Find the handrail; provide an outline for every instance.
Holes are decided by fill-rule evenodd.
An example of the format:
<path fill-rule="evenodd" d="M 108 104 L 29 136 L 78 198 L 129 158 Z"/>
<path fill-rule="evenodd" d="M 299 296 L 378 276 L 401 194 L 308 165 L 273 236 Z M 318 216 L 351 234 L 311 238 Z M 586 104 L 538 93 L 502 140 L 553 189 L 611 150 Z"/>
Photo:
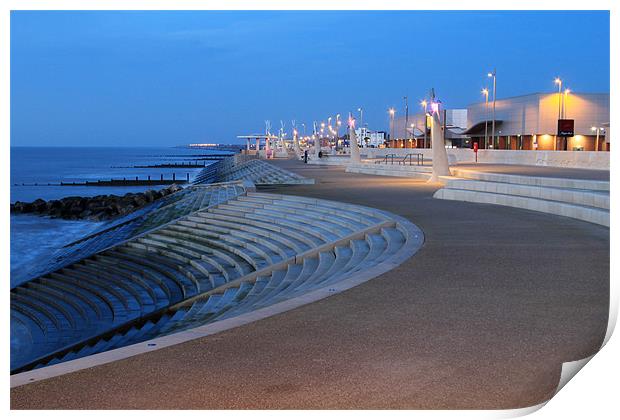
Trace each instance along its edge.
<path fill-rule="evenodd" d="M 424 155 L 421 153 L 409 153 L 400 161 L 399 162 L 399 166 L 402 162 L 403 165 L 406 164 L 408 158 L 410 167 L 413 163 L 412 160 L 414 155 L 416 158 L 417 166 L 425 165 L 424 164 Z"/>
<path fill-rule="evenodd" d="M 389 163 L 393 164 L 394 162 L 394 158 L 395 158 L 399 157 L 394 153 L 390 153 L 392 154 L 386 154 L 383 158 L 382 160 L 377 160 L 376 159 L 375 164 L 383 163 L 387 164 L 388 159 L 391 159 L 391 162 Z"/>
<path fill-rule="evenodd" d="M 417 167 L 424 165 L 424 155 L 421 153 L 410 153 L 404 156 L 399 156 L 394 153 L 386 154 L 382 159 L 378 159 L 373 163 L 378 164 L 382 163 L 387 164 L 387 163 L 394 164 L 395 158 L 399 165 L 402 164 L 406 164 L 409 159 L 409 165 L 413 165 L 413 158 L 415 155 Z"/>

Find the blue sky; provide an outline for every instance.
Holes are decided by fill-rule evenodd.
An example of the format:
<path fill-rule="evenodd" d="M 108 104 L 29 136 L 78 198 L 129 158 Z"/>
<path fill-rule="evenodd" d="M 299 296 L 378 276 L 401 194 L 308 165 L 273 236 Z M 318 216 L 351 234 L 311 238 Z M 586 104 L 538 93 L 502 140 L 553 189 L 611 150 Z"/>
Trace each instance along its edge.
<path fill-rule="evenodd" d="M 267 12 L 210 12 L 206 11 L 162 12 L 47 12 L 13 11 L 11 17 L 11 145 L 16 146 L 165 146 L 196 142 L 233 142 L 236 135 L 264 131 L 264 120 L 269 119 L 276 128 L 283 119 L 289 127 L 291 118 L 310 127 L 313 120 L 325 120 L 328 116 L 364 108 L 364 121 L 372 129 L 388 128 L 387 108 L 391 106 L 403 113 L 403 95 L 410 97 L 410 113 L 432 86 L 446 107 L 461 107 L 481 99 L 480 90 L 488 84 L 487 71 L 497 67 L 498 98 L 554 89 L 553 78 L 559 74 L 574 92 L 609 92 L 609 12 L 418 12 Z"/>

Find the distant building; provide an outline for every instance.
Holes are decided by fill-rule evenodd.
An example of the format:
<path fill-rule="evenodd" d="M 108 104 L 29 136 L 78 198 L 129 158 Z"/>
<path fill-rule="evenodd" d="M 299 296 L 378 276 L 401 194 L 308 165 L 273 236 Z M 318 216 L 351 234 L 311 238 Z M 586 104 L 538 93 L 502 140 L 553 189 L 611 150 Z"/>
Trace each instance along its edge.
<path fill-rule="evenodd" d="M 610 151 L 609 125 L 610 119 L 610 97 L 608 93 L 571 93 L 566 94 L 554 93 L 538 93 L 496 100 L 496 137 L 495 144 L 491 145 L 492 115 L 492 101 L 489 101 L 487 110 L 484 102 L 472 104 L 467 109 L 467 130 L 463 133 L 471 138 L 471 143 L 478 142 L 479 148 L 491 148 L 519 150 L 561 150 Z M 574 120 L 574 135 L 565 138 L 558 135 L 558 117 L 563 114 L 563 119 Z M 485 147 L 485 120 L 486 126 L 488 145 Z"/>
<path fill-rule="evenodd" d="M 384 145 L 386 138 L 386 133 L 383 131 L 371 131 L 366 127 L 360 127 L 355 130 L 359 146 L 364 147 L 380 147 Z"/>
<path fill-rule="evenodd" d="M 393 128 L 394 138 L 390 140 L 390 147 L 396 147 L 419 148 L 424 147 L 425 114 L 421 112 L 407 116 L 400 116 L 394 119 L 394 124 Z M 446 131 L 445 138 L 447 147 L 469 147 L 469 138 L 462 133 L 467 129 L 467 109 L 446 109 Z M 430 117 L 426 124 L 426 131 L 427 147 L 430 143 Z"/>

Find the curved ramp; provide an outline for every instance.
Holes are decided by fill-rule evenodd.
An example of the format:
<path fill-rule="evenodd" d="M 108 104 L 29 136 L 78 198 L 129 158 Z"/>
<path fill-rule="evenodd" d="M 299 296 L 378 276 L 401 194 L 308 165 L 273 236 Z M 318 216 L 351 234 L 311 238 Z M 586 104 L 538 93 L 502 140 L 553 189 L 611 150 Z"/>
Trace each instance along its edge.
<path fill-rule="evenodd" d="M 415 253 L 423 241 L 422 232 L 405 219 L 389 213 L 365 207 L 330 201 L 291 196 L 246 192 L 215 206 L 196 211 L 137 237 L 29 282 L 11 291 L 12 336 L 18 337 L 11 345 L 11 368 L 14 373 L 76 359 L 256 311 L 353 278 L 373 273 L 373 277 L 392 268 Z"/>

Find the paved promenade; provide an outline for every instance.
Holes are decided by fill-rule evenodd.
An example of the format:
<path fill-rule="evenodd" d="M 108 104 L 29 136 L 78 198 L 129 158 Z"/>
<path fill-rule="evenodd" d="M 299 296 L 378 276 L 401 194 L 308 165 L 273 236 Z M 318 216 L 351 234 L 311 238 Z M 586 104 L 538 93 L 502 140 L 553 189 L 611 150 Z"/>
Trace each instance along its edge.
<path fill-rule="evenodd" d="M 11 390 L 11 408 L 76 408 L 87 409 L 160 408 L 342 408 L 497 409 L 530 406 L 551 397 L 560 376 L 561 362 L 584 358 L 599 349 L 606 330 L 609 287 L 609 229 L 577 220 L 512 208 L 432 199 L 436 186 L 409 179 L 344 173 L 342 168 L 281 160 L 272 163 L 316 180 L 316 184 L 269 188 L 262 191 L 301 195 L 360 204 L 385 210 L 407 217 L 426 233 L 424 248 L 399 267 L 353 289 L 307 306 L 212 336 Z"/>

